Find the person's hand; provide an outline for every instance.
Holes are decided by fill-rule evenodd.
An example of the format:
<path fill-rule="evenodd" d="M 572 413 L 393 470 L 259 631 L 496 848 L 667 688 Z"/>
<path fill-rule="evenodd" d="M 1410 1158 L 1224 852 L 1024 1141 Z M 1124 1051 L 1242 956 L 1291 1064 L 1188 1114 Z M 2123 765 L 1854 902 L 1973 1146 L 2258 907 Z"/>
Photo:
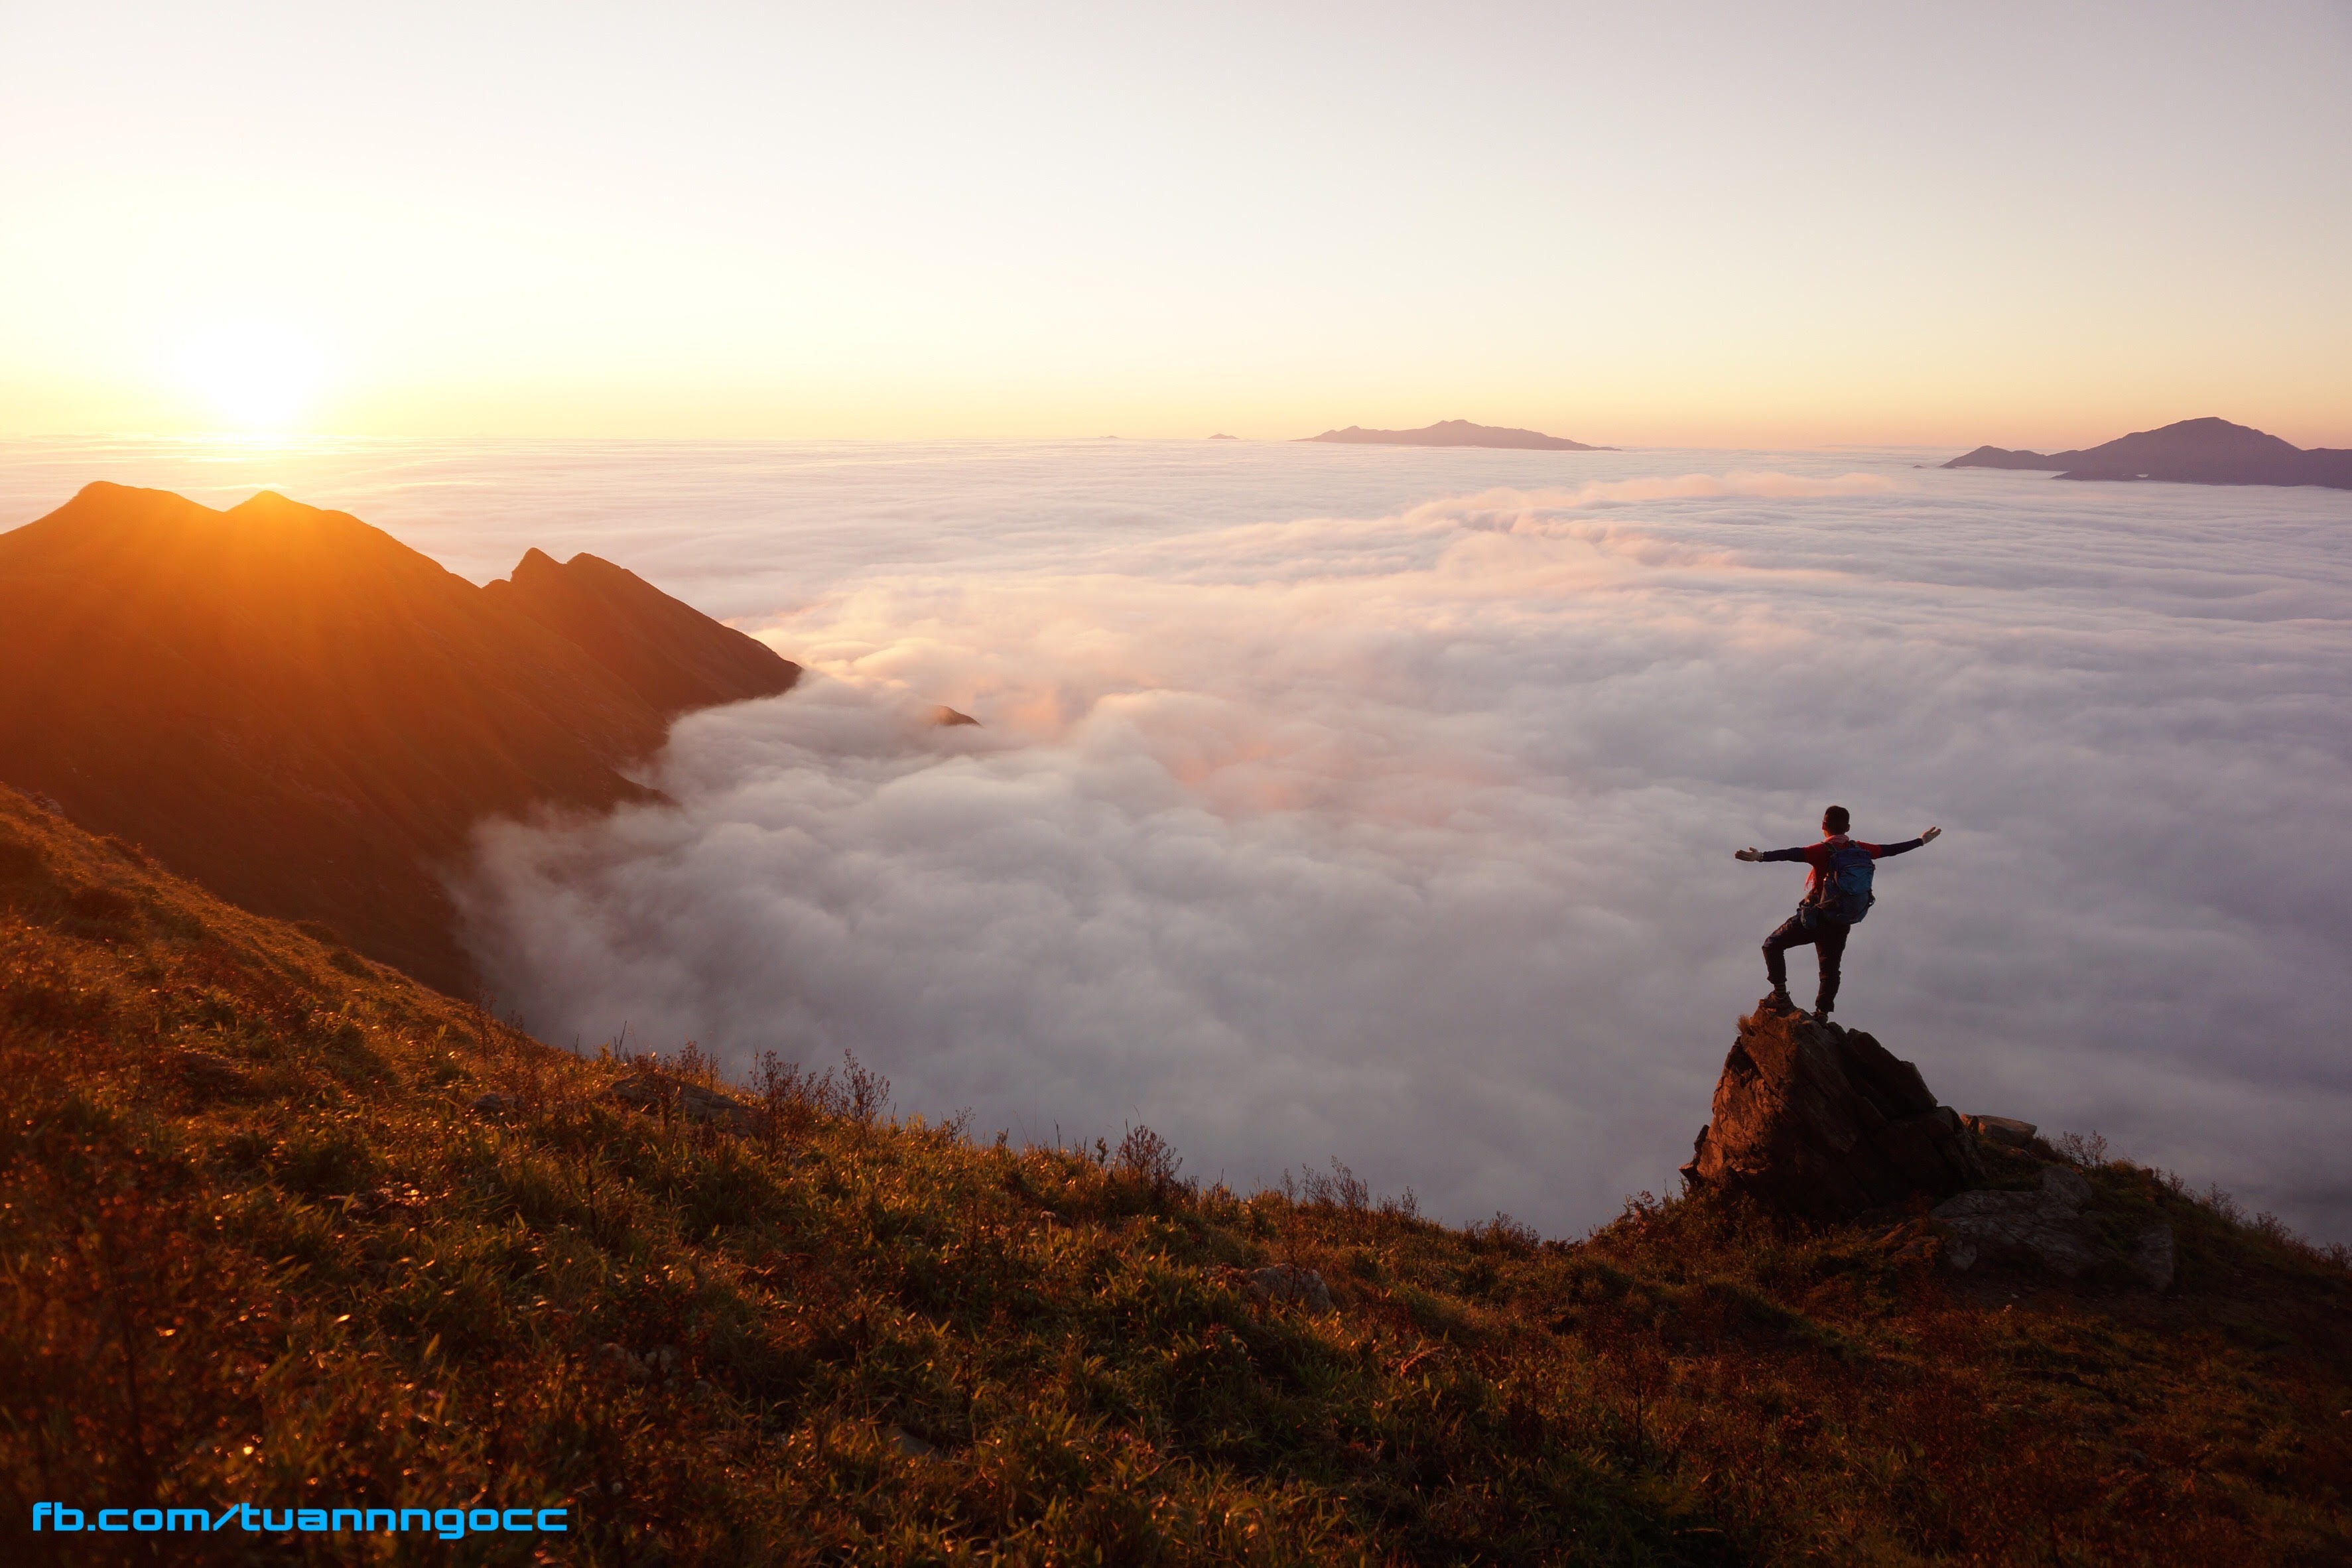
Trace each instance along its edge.
<path fill-rule="evenodd" d="M 1941 830 L 1940 826 L 1932 826 L 1921 835 L 1921 840 L 1923 844 L 1931 842 L 1940 836 Z"/>
<path fill-rule="evenodd" d="M 1758 850 L 1751 847 L 1736 852 L 1735 858 L 1739 860 L 1752 863 L 1760 858 Z"/>

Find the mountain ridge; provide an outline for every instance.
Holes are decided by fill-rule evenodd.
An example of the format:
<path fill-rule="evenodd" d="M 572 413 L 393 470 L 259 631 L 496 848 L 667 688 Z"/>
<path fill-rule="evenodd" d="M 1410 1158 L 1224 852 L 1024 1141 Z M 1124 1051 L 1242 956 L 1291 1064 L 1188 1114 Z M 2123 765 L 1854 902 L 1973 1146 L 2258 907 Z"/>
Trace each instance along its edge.
<path fill-rule="evenodd" d="M 1940 466 L 1946 468 L 1980 468 L 2054 471 L 2057 478 L 2069 480 L 2155 480 L 2187 483 L 2299 486 L 2352 489 L 2352 449 L 2299 448 L 2279 437 L 2211 416 L 2127 435 L 2094 447 L 2049 454 L 1982 446 Z"/>
<path fill-rule="evenodd" d="M 1525 429 L 1480 426 L 1455 418 L 1412 430 L 1381 430 L 1350 426 L 1300 439 L 1305 441 L 1342 444 L 1364 444 L 1578 451 L 1617 450 L 1613 447 L 1593 446 Z"/>
<path fill-rule="evenodd" d="M 477 587 L 369 523 L 265 491 L 220 511 L 172 493 L 98 482 L 44 517 L 0 535 L 0 779 L 60 802 L 77 821 L 134 843 L 236 902 L 268 914 L 325 921 L 362 951 L 458 994 L 474 984 L 441 874 L 463 858 L 476 821 L 544 806 L 597 809 L 652 795 L 618 769 L 657 748 L 678 711 L 789 690 L 799 667 L 592 555 L 560 567 L 541 554 L 496 590 Z"/>

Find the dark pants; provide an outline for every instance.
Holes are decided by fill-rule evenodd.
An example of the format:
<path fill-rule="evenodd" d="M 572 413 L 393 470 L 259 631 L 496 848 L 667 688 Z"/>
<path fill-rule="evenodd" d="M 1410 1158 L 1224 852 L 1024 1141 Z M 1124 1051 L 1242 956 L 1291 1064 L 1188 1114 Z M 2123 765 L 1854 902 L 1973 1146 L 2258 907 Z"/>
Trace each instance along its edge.
<path fill-rule="evenodd" d="M 1769 936 L 1763 946 L 1769 981 L 1776 992 L 1785 991 L 1787 983 L 1785 952 L 1791 947 L 1811 945 L 1816 946 L 1820 973 L 1816 1010 L 1832 1007 L 1840 986 L 1842 957 L 1852 925 L 1827 918 L 1812 906 L 1803 905 Z"/>

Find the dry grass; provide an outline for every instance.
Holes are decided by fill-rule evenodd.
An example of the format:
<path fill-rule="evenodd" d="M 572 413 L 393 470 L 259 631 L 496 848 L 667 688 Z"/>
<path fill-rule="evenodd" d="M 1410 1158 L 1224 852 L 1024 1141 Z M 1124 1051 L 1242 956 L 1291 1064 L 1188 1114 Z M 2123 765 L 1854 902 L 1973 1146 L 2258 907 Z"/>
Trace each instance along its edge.
<path fill-rule="evenodd" d="M 2179 1230 L 2183 1278 L 2173 1297 L 2007 1279 L 1960 1287 L 1861 1227 L 1797 1232 L 1718 1203 L 1643 1201 L 1581 1243 L 1544 1242 L 1508 1223 L 1449 1229 L 1370 1194 L 1345 1170 L 1250 1196 L 1185 1183 L 1176 1153 L 1144 1129 L 1085 1150 L 1016 1149 L 887 1114 L 887 1084 L 866 1071 L 761 1065 L 740 1135 L 692 1119 L 688 1086 L 715 1087 L 708 1061 L 577 1061 L 308 933 L 234 910 L 0 793 L 0 1471 L 20 1521 L 36 1500 L 330 1506 L 570 1504 L 566 1559 L 597 1563 L 2338 1562 L 2351 1554 L 2352 1272 L 2327 1255 L 2154 1174 L 2075 1149 L 2114 1206 L 2164 1212 Z M 35 1560 L 92 1563 L 143 1556 L 139 1537 L 18 1537 Z M 270 1560 L 394 1561 L 391 1541 L 297 1537 L 268 1545 Z M 1318 1270 L 1336 1310 L 1262 1298 L 1250 1273 L 1273 1263 Z M 167 1556 L 244 1558 L 257 1537 L 181 1538 Z M 652 1065 L 665 1089 L 635 1109 L 606 1091 Z M 530 1555 L 528 1538 L 482 1538 L 461 1549 L 469 1562 Z"/>

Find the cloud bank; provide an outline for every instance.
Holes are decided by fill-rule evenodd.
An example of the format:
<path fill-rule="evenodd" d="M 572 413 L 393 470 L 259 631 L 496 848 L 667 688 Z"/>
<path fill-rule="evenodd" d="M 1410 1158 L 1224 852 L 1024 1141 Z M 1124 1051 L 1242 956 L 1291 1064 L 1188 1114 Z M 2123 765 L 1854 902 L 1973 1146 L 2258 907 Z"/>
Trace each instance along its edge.
<path fill-rule="evenodd" d="M 894 1079 L 901 1105 L 1037 1140 L 1159 1128 L 1202 1173 L 1248 1184 L 1331 1156 L 1455 1219 L 1506 1210 L 1555 1232 L 1577 1229 L 1670 1180 L 1700 1121 L 1737 1014 L 1764 988 L 1757 944 L 1799 895 L 1799 872 L 1732 861 L 1733 848 L 1806 842 L 1824 803 L 1848 804 L 1864 838 L 1947 836 L 1883 872 L 1881 904 L 1853 939 L 1841 1016 L 1878 1033 L 1960 1107 L 2105 1133 L 2126 1152 L 2224 1184 L 2323 1237 L 2352 1235 L 2352 1070 L 2343 1056 L 2352 826 L 2340 811 L 2352 763 L 2352 549 L 2343 498 L 2128 486 L 2093 493 L 2012 477 L 1786 462 L 1720 474 L 1640 474 L 1634 454 L 1540 482 L 1345 512 L 1299 505 L 1328 457 L 1170 458 L 1129 461 L 1135 510 L 1054 499 L 1084 459 L 1056 451 L 901 471 L 903 510 L 866 513 L 856 550 L 814 523 L 731 530 L 703 567 L 771 584 L 769 637 L 814 673 L 793 695 L 686 719 L 648 775 L 677 803 L 587 823 L 491 826 L 465 894 L 476 942 L 504 1000 L 548 1038 L 700 1043 L 740 1063 L 763 1048 L 816 1062 L 848 1048 Z M 978 715 L 982 729 L 931 727 L 933 702 Z M 1473 472 L 1459 458 L 1412 471 L 1441 483 Z"/>

